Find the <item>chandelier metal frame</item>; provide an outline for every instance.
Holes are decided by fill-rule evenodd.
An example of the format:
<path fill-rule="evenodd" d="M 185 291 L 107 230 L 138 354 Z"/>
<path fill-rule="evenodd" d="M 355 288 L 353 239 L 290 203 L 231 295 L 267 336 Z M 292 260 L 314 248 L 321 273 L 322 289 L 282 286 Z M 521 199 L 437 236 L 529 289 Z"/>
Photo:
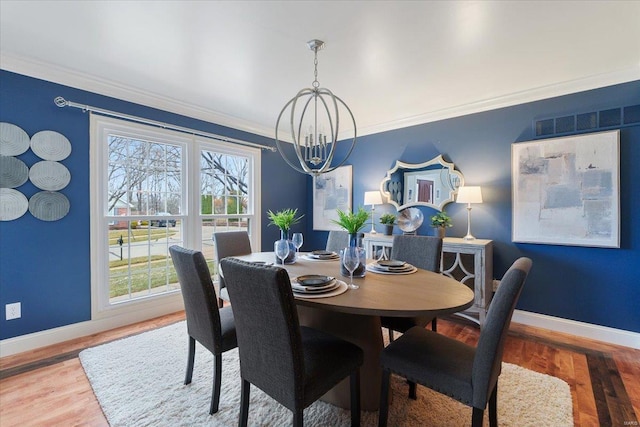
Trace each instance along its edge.
<path fill-rule="evenodd" d="M 309 49 L 314 52 L 314 80 L 311 88 L 304 88 L 285 104 L 278 117 L 275 130 L 275 140 L 277 149 L 287 164 L 299 172 L 317 176 L 324 173 L 332 171 L 345 163 L 355 146 L 357 135 L 357 131 L 355 119 L 351 110 L 346 103 L 327 88 L 321 88 L 317 78 L 318 53 L 324 46 L 324 41 L 315 39 L 307 42 Z M 331 165 L 335 155 L 335 151 L 338 144 L 338 137 L 340 120 L 339 113 L 339 105 L 344 106 L 352 121 L 354 134 L 349 150 L 343 159 L 336 165 Z M 278 136 L 281 120 L 290 106 L 290 113 L 289 124 L 293 143 L 299 166 L 288 158 L 283 148 L 282 142 Z M 318 113 L 325 113 L 329 128 L 330 141 L 327 143 L 327 134 L 322 134 L 318 127 Z M 311 133 L 304 135 L 302 129 L 307 114 L 313 114 L 312 120 L 313 124 Z M 295 124 L 297 108 L 301 108 L 299 122 Z"/>

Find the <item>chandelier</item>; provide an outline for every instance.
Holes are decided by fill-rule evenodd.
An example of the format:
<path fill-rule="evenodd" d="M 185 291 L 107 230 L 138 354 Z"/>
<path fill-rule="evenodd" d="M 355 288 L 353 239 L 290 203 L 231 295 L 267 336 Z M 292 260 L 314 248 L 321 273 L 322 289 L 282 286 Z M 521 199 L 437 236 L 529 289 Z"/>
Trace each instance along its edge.
<path fill-rule="evenodd" d="M 305 88 L 299 91 L 284 107 L 278 116 L 275 132 L 275 138 L 277 149 L 285 161 L 294 169 L 300 172 L 316 176 L 334 170 L 345 162 L 351 153 L 356 143 L 356 125 L 354 117 L 348 106 L 328 89 L 320 87 L 317 77 L 318 73 L 317 69 L 318 64 L 317 53 L 325 46 L 323 41 L 314 39 L 306 43 L 314 53 L 314 80 L 311 88 Z M 341 107 L 348 113 L 353 124 L 354 134 L 350 147 L 340 162 L 332 165 L 338 144 L 338 136 L 340 120 L 339 111 Z M 283 148 L 282 143 L 278 135 L 281 127 L 281 119 L 285 118 L 287 110 L 290 110 L 289 117 L 289 129 L 297 161 L 290 159 Z M 286 118 L 282 124 L 286 127 Z"/>

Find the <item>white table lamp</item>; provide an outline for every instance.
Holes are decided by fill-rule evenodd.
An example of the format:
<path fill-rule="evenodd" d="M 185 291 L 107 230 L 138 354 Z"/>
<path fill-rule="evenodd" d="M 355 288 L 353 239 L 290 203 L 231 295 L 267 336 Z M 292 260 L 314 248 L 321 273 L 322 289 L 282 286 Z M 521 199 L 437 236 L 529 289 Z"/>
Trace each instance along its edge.
<path fill-rule="evenodd" d="M 374 227 L 374 221 L 375 205 L 379 205 L 383 203 L 380 191 L 366 191 L 364 195 L 364 205 L 371 205 L 371 229 L 370 233 L 375 234 L 377 233 Z"/>
<path fill-rule="evenodd" d="M 466 240 L 474 240 L 475 238 L 471 233 L 471 222 L 470 217 L 471 207 L 471 203 L 483 203 L 482 197 L 481 188 L 480 186 L 463 186 L 458 188 L 458 192 L 456 200 L 457 203 L 467 203 L 468 223 L 467 235 L 463 238 Z"/>

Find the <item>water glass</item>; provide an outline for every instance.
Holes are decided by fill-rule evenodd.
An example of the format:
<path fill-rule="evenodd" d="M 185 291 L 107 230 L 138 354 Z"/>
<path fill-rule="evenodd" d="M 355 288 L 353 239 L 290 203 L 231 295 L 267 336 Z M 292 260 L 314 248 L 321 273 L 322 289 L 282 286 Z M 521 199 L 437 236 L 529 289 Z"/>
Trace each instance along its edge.
<path fill-rule="evenodd" d="M 292 242 L 295 246 L 296 248 L 296 252 L 298 252 L 300 248 L 303 244 L 303 234 L 299 232 L 295 232 L 297 233 L 293 233 L 292 238 Z"/>
<path fill-rule="evenodd" d="M 289 245 L 289 241 L 285 239 L 279 239 L 281 240 L 277 240 L 274 244 L 274 251 L 276 255 L 280 260 L 280 264 L 284 264 L 284 260 L 288 257 L 290 250 Z"/>
<path fill-rule="evenodd" d="M 345 268 L 349 271 L 350 275 L 350 282 L 349 287 L 352 289 L 357 289 L 360 287 L 353 283 L 353 273 L 355 269 L 359 266 L 360 262 L 361 251 L 363 251 L 363 249 L 359 247 L 350 247 L 343 248 L 343 257 L 342 261 Z"/>

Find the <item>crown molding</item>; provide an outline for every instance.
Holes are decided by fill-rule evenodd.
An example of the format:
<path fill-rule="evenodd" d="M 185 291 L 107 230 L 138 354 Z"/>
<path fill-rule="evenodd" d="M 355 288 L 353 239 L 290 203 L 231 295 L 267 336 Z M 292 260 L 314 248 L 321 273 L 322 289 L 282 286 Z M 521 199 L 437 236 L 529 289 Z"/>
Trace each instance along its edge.
<path fill-rule="evenodd" d="M 522 104 L 609 86 L 640 80 L 640 63 L 637 66 L 609 73 L 600 74 L 539 87 L 470 103 L 433 111 L 407 118 L 365 127 L 358 130 L 359 135 L 367 135 L 453 118 Z"/>
<path fill-rule="evenodd" d="M 0 68 L 28 76 L 147 106 L 270 138 L 274 136 L 273 128 L 180 101 L 173 98 L 161 96 L 76 71 L 42 62 L 0 52 Z M 630 68 L 552 84 L 470 103 L 428 112 L 410 117 L 358 128 L 358 136 L 364 136 L 476 113 L 522 104 L 628 82 L 640 79 L 640 64 Z M 347 134 L 341 132 L 340 139 Z M 282 138 L 286 141 L 291 142 L 288 138 Z"/>
<path fill-rule="evenodd" d="M 253 122 L 245 120 L 216 111 L 204 108 L 177 100 L 173 98 L 160 96 L 137 88 L 119 84 L 112 81 L 51 64 L 4 53 L 0 53 L 0 68 L 9 71 L 28 76 L 126 101 L 193 118 L 247 132 L 267 137 L 273 138 L 273 128 L 261 126 Z"/>

